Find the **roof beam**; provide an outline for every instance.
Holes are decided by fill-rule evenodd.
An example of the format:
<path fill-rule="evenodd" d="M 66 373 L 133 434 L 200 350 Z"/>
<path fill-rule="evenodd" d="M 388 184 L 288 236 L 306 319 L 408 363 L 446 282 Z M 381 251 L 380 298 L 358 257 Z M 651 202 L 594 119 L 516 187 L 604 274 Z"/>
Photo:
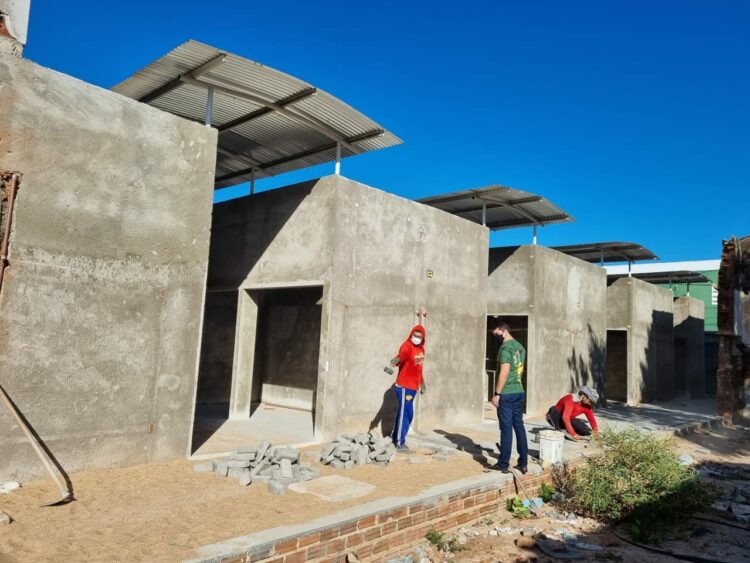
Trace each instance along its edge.
<path fill-rule="evenodd" d="M 246 163 L 246 164 L 250 165 L 250 169 L 253 169 L 260 172 L 263 172 L 262 167 L 262 163 L 246 155 L 241 153 L 237 153 L 220 146 L 217 146 L 217 153 L 221 154 L 228 157 L 235 158 Z M 268 174 L 264 172 L 265 175 L 269 175 Z"/>
<path fill-rule="evenodd" d="M 347 141 L 346 137 L 333 128 L 321 121 L 311 116 L 301 114 L 289 108 L 283 107 L 263 97 L 262 93 L 254 92 L 247 88 L 223 79 L 214 78 L 212 82 L 207 82 L 183 75 L 180 79 L 186 83 L 208 89 L 212 87 L 215 91 L 249 101 L 256 104 L 268 107 L 294 120 L 305 124 L 334 141 L 339 142 L 353 153 L 359 154 L 360 150 Z"/>
<path fill-rule="evenodd" d="M 336 148 L 337 142 L 332 142 L 326 144 L 267 162 L 262 164 L 258 167 L 254 167 L 223 175 L 223 176 L 216 178 L 215 183 L 227 181 L 247 175 L 255 168 L 264 171 L 267 169 L 310 156 L 331 150 Z M 347 138 L 347 143 L 352 144 L 365 141 L 375 137 L 381 136 L 386 132 L 382 129 L 377 129 L 359 135 L 353 136 Z"/>
<path fill-rule="evenodd" d="M 224 52 L 213 58 L 192 70 L 171 80 L 158 88 L 138 98 L 139 102 L 148 103 L 180 86 L 183 82 L 182 78 L 185 75 L 195 78 L 209 71 L 225 61 L 227 56 Z"/>
<path fill-rule="evenodd" d="M 237 118 L 218 127 L 219 132 L 226 131 L 251 121 L 276 110 L 267 105 L 264 107 Z M 293 104 L 317 94 L 317 88 L 311 87 L 291 95 L 275 102 L 275 105 L 282 108 Z"/>

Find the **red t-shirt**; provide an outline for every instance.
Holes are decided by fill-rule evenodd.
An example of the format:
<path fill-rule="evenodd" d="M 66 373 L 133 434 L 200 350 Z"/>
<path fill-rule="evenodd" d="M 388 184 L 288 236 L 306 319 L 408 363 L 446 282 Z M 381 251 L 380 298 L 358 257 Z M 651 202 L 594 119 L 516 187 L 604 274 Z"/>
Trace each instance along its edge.
<path fill-rule="evenodd" d="M 570 421 L 581 414 L 585 415 L 591 425 L 593 431 L 598 432 L 598 425 L 592 409 L 589 407 L 584 407 L 581 403 L 574 400 L 574 394 L 567 394 L 558 401 L 555 408 L 561 413 L 563 422 L 568 433 L 572 435 L 576 435 Z"/>
<path fill-rule="evenodd" d="M 424 327 L 420 325 L 415 325 L 410 332 L 409 336 L 400 347 L 398 355 L 399 362 L 398 366 L 399 370 L 395 384 L 410 390 L 417 391 L 422 383 L 423 379 L 423 366 L 425 355 L 424 343 L 426 338 L 426 333 Z M 419 346 L 415 346 L 411 341 L 411 337 L 416 331 L 420 332 L 423 336 L 422 342 Z"/>

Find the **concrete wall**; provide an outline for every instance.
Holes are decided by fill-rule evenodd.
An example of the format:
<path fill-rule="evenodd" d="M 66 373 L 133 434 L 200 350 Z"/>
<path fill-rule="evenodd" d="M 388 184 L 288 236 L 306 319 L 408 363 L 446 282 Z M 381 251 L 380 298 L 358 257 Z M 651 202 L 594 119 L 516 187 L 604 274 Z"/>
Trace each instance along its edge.
<path fill-rule="evenodd" d="M 674 368 L 675 396 L 682 397 L 699 398 L 705 395 L 705 336 L 704 328 L 705 308 L 703 300 L 687 297 L 681 297 L 673 301 L 674 347 Z"/>
<path fill-rule="evenodd" d="M 563 395 L 583 385 L 594 385 L 604 394 L 606 379 L 606 274 L 603 269 L 540 245 L 490 249 L 490 263 L 487 313 L 502 315 L 527 314 L 529 330 L 527 356 L 527 413 L 534 414 L 544 412 Z"/>
<path fill-rule="evenodd" d="M 628 329 L 627 347 L 627 402 L 631 405 L 674 398 L 675 390 L 673 364 L 674 360 L 673 335 L 673 312 L 671 291 L 634 278 L 621 278 L 608 287 L 608 329 Z"/>
<path fill-rule="evenodd" d="M 428 310 L 425 374 L 430 391 L 419 400 L 417 424 L 429 426 L 482 420 L 483 361 L 486 306 L 487 230 L 481 226 L 341 177 L 332 176 L 215 206 L 209 278 L 210 288 L 241 288 L 232 417 L 246 417 L 251 395 L 256 320 L 258 308 L 248 291 L 299 285 L 322 285 L 321 331 L 316 396 L 316 432 L 327 438 L 342 430 L 361 430 L 375 424 L 390 425 L 390 387 L 394 379 L 383 372 L 383 367 L 396 352 L 415 321 L 415 308 Z"/>
<path fill-rule="evenodd" d="M 216 132 L 15 57 L 0 55 L 0 151 L 3 169 L 23 174 L 15 212 L 8 269 L 0 300 L 0 381 L 66 470 L 140 463 L 186 456 L 189 444 L 208 249 L 216 139 Z M 9 415 L 0 409 L 0 481 L 43 474 L 42 467 Z"/>

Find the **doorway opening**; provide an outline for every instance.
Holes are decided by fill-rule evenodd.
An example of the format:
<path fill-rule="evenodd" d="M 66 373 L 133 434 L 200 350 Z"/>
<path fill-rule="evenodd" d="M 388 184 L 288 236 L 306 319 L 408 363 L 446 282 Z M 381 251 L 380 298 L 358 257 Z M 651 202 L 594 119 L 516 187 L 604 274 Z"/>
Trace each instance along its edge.
<path fill-rule="evenodd" d="M 627 378 L 628 338 L 628 334 L 627 330 L 607 330 L 607 367 L 606 386 L 607 400 L 622 402 L 627 402 L 628 383 Z"/>
<path fill-rule="evenodd" d="M 193 457 L 217 455 L 266 440 L 275 445 L 310 443 L 314 441 L 316 392 L 318 385 L 323 293 L 323 286 L 306 286 L 233 291 L 230 295 L 208 294 L 207 301 L 192 448 Z"/>
<path fill-rule="evenodd" d="M 502 322 L 507 323 L 514 338 L 523 345 L 527 352 L 526 366 L 527 368 L 529 352 L 528 345 L 528 315 L 488 315 L 487 320 L 485 366 L 486 373 L 485 398 L 485 418 L 498 419 L 490 402 L 494 393 L 498 375 L 498 355 L 500 347 L 491 332 Z M 528 376 L 528 370 L 524 368 L 522 379 L 524 389 L 528 390 L 527 380 Z M 527 396 L 524 402 L 524 413 L 526 410 Z"/>

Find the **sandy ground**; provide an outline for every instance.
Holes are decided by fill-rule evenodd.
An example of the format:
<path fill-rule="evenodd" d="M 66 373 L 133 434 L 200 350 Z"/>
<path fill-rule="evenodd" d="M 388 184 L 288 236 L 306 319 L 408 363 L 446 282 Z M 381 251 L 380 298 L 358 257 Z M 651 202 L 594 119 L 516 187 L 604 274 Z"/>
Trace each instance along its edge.
<path fill-rule="evenodd" d="M 501 508 L 496 516 L 471 527 L 462 529 L 458 533 L 445 536 L 446 541 L 455 540 L 460 550 L 452 554 L 439 552 L 425 542 L 415 548 L 413 557 L 416 562 L 426 555 L 433 562 L 456 561 L 482 563 L 534 561 L 551 562 L 559 559 L 546 556 L 536 547 L 529 549 L 519 548 L 515 543 L 524 536 L 533 537 L 540 533 L 561 545 L 561 531 L 576 536 L 575 541 L 601 548 L 597 551 L 582 550 L 584 560 L 636 561 L 648 563 L 675 561 L 672 557 L 653 553 L 623 541 L 614 534 L 612 529 L 589 519 L 579 518 L 572 522 L 560 522 L 547 517 L 520 520 L 512 517 L 507 511 Z M 689 454 L 697 463 L 716 468 L 739 469 L 743 476 L 736 479 L 708 479 L 716 485 L 729 491 L 737 487 L 750 487 L 750 430 L 721 428 L 703 431 L 676 440 L 677 452 Z M 701 520 L 691 520 L 687 528 L 681 531 L 680 538 L 665 542 L 658 547 L 676 553 L 695 555 L 711 560 L 742 563 L 750 561 L 750 528 L 743 530 Z M 721 514 L 714 512 L 702 516 L 730 524 L 743 526 L 741 522 L 723 518 Z M 621 536 L 625 536 L 624 530 L 616 530 Z"/>
<path fill-rule="evenodd" d="M 430 486 L 482 473 L 482 466 L 466 454 L 451 455 L 448 462 L 434 462 L 425 450 L 426 463 L 410 464 L 401 455 L 393 465 L 383 468 L 370 465 L 337 472 L 326 466 L 319 466 L 322 475 L 337 474 L 376 485 L 376 492 L 349 502 L 329 503 L 308 494 L 300 494 L 289 491 L 282 497 L 273 496 L 262 483 L 242 488 L 235 479 L 224 479 L 212 474 L 194 473 L 190 462 L 184 461 L 119 469 L 85 471 L 71 475 L 77 500 L 65 506 L 41 508 L 38 504 L 60 497 L 53 485 L 47 481 L 31 482 L 8 495 L 0 495 L 0 510 L 9 514 L 15 521 L 9 526 L 0 528 L 0 562 L 53 561 L 177 561 L 190 556 L 194 548 L 284 524 L 295 524 L 384 497 L 413 495 Z"/>
<path fill-rule="evenodd" d="M 295 524 L 384 497 L 414 495 L 430 486 L 483 473 L 483 466 L 469 455 L 459 453 L 443 463 L 432 461 L 424 449 L 426 463 L 409 464 L 401 457 L 390 467 L 367 466 L 336 472 L 328 467 L 321 467 L 322 475 L 337 474 L 376 485 L 376 491 L 368 496 L 342 503 L 328 503 L 313 496 L 289 492 L 283 497 L 272 496 L 261 483 L 243 488 L 234 480 L 193 472 L 191 463 L 184 461 L 119 469 L 87 471 L 72 475 L 77 501 L 65 506 L 40 508 L 39 503 L 57 498 L 57 491 L 48 480 L 32 482 L 8 495 L 0 495 L 0 508 L 15 520 L 10 526 L 0 528 L 0 562 L 50 561 L 177 561 L 191 556 L 194 548 L 284 524 Z M 513 561 L 522 553 L 513 543 L 519 533 L 489 536 L 491 528 L 533 526 L 554 535 L 554 529 L 565 528 L 581 534 L 585 541 L 606 547 L 604 551 L 591 554 L 591 558 L 608 558 L 627 561 L 663 561 L 664 557 L 647 553 L 623 543 L 593 521 L 581 520 L 572 526 L 547 519 L 520 522 L 513 519 L 501 508 L 491 524 L 485 525 L 480 535 L 466 538 L 465 550 L 448 559 L 455 561 Z M 678 451 L 688 453 L 697 460 L 750 468 L 750 431 L 721 429 L 692 435 L 678 440 Z M 750 534 L 701 522 L 700 535 L 675 545 L 673 549 L 713 556 L 724 561 L 750 561 Z M 430 554 L 434 561 L 447 559 L 433 550 Z"/>

